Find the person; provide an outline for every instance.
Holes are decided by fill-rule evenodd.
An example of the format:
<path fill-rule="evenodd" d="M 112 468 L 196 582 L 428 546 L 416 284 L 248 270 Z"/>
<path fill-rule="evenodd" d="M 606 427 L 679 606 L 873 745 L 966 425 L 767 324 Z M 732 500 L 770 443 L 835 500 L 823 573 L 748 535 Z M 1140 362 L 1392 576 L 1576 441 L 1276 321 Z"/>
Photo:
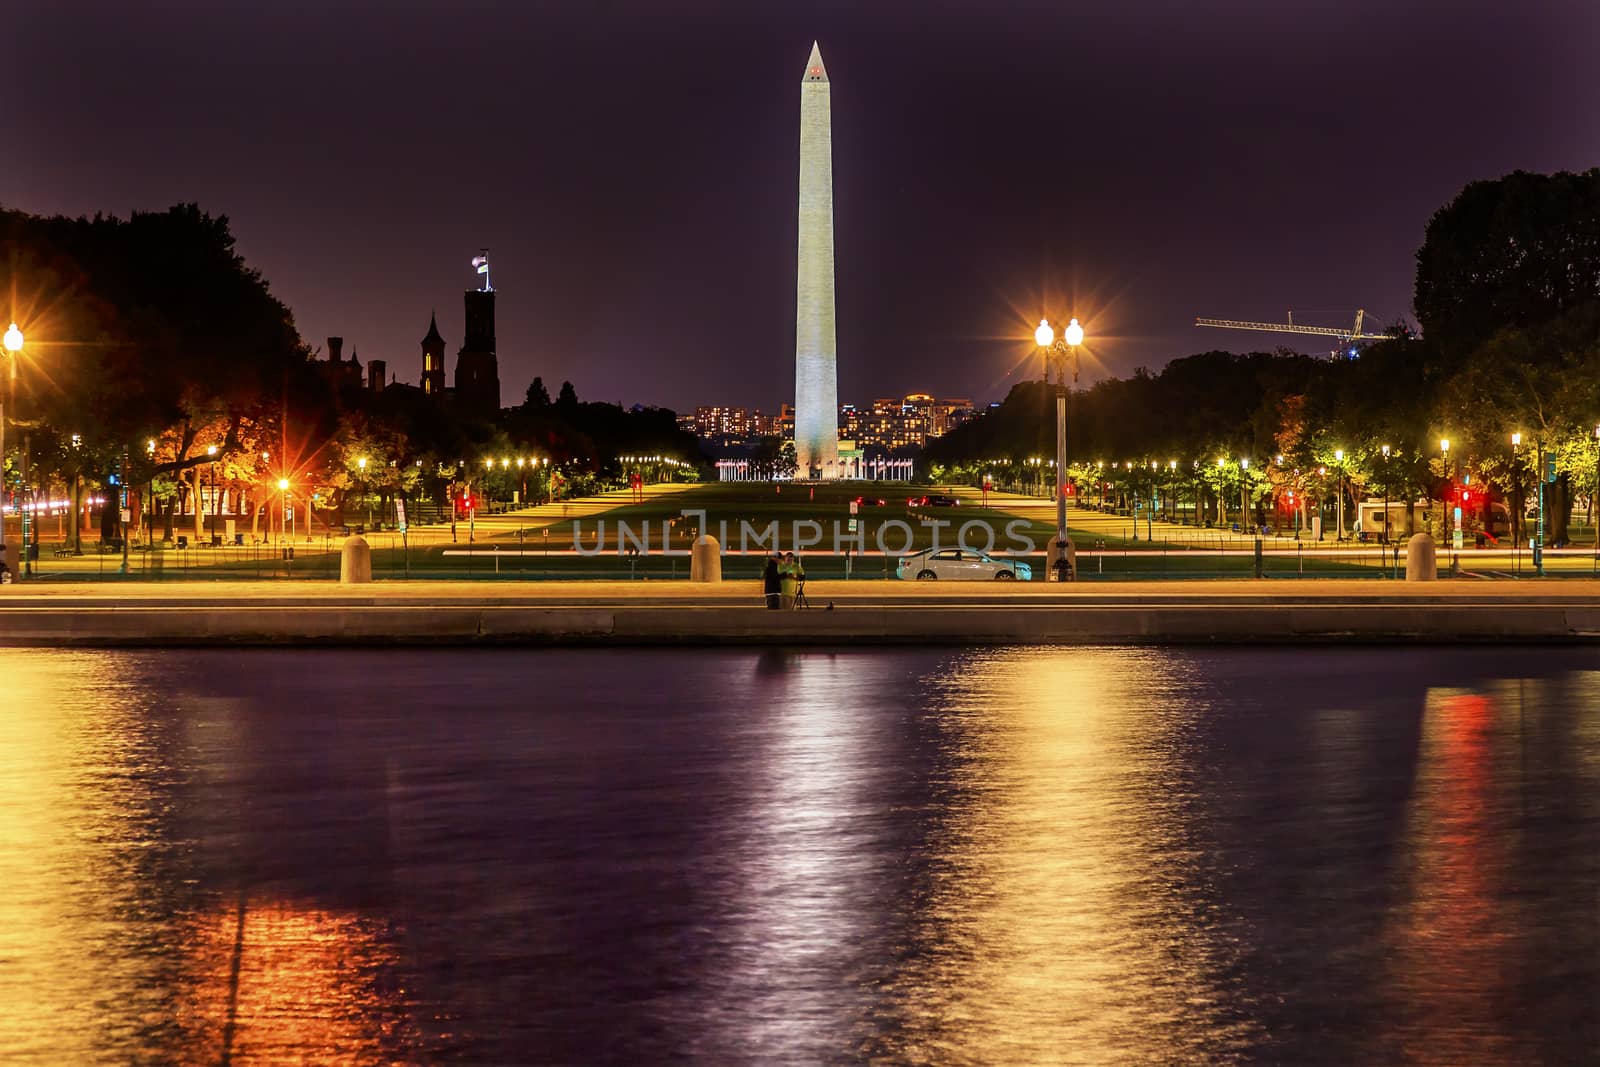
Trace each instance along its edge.
<path fill-rule="evenodd" d="M 782 609 L 790 611 L 794 608 L 797 594 L 805 576 L 803 566 L 798 560 L 793 552 L 786 552 L 779 567 Z"/>
<path fill-rule="evenodd" d="M 778 610 L 780 606 L 781 581 L 779 557 L 775 554 L 767 556 L 762 574 L 763 592 L 766 606 L 768 610 Z"/>

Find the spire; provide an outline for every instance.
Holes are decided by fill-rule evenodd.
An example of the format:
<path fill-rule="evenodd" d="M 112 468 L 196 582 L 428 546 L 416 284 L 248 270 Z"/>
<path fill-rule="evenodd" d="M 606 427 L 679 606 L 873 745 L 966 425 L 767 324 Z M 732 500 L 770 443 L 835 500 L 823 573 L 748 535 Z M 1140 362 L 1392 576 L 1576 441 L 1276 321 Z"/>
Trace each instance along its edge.
<path fill-rule="evenodd" d="M 815 82 L 828 83 L 829 79 L 821 55 L 818 43 L 814 41 L 802 83 L 811 83 Z"/>
<path fill-rule="evenodd" d="M 430 313 L 430 327 L 428 333 L 422 341 L 423 345 L 437 344 L 442 345 L 444 341 L 437 328 L 436 319 L 436 313 Z"/>

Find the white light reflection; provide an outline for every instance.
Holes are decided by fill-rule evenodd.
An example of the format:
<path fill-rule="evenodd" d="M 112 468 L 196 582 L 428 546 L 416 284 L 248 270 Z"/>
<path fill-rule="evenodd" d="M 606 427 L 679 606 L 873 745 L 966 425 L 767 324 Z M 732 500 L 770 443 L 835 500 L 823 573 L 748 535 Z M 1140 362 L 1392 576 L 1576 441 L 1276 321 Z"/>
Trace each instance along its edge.
<path fill-rule="evenodd" d="M 739 859 L 728 873 L 728 940 L 734 948 L 701 1001 L 709 1009 L 703 1053 L 757 1060 L 808 1060 L 835 1054 L 861 1006 L 851 983 L 873 917 L 866 913 L 892 873 L 883 848 L 872 840 L 890 817 L 875 801 L 878 780 L 894 771 L 875 760 L 887 747 L 877 735 L 893 726 L 870 701 L 884 682 L 871 657 L 814 653 L 792 655 L 772 649 L 761 658 L 764 705 L 750 727 L 762 736 L 739 748 L 756 753 L 744 775 L 743 796 L 727 853 Z"/>

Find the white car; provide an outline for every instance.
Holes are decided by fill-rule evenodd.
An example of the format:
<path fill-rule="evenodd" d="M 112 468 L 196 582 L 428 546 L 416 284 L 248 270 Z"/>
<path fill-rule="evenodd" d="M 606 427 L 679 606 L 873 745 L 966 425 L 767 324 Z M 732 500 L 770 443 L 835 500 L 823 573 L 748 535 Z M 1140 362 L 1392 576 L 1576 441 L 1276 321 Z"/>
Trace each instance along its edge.
<path fill-rule="evenodd" d="M 936 580 L 1031 580 L 1031 568 L 1027 563 L 1012 559 L 996 559 L 984 553 L 961 549 L 927 550 L 899 558 L 895 575 L 901 579 Z"/>

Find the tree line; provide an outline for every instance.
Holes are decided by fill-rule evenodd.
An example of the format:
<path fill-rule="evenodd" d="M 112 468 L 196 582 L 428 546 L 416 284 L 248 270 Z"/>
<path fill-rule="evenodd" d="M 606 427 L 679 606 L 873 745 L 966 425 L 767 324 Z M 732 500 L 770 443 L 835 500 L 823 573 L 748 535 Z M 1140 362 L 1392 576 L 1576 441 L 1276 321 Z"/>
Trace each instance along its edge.
<path fill-rule="evenodd" d="M 1517 174 L 1469 184 L 1430 219 L 1416 258 L 1414 305 L 1421 336 L 1398 330 L 1349 359 L 1318 359 L 1282 350 L 1239 354 L 1215 350 L 1172 361 L 1161 370 L 1098 382 L 1070 396 L 1068 473 L 1081 492 L 1105 483 L 1113 494 L 1138 497 L 1154 485 L 1190 495 L 1213 508 L 1244 499 L 1257 521 L 1273 510 L 1309 508 L 1343 494 L 1348 508 L 1367 495 L 1437 503 L 1435 511 L 1463 500 L 1469 528 L 1484 526 L 1487 508 L 1502 502 L 1517 524 L 1552 458 L 1556 477 L 1547 487 L 1548 541 L 1567 542 L 1574 511 L 1581 505 L 1593 515 L 1600 448 L 1600 169 L 1581 173 Z M 929 444 L 924 461 L 945 478 L 976 478 L 995 468 L 1024 471 L 1029 459 L 1054 456 L 1053 393 L 1036 381 L 1016 386 L 1000 408 Z"/>
<path fill-rule="evenodd" d="M 672 411 L 581 402 L 568 382 L 553 402 L 541 380 L 534 379 L 522 404 L 485 417 L 408 387 L 373 390 L 329 372 L 297 332 L 292 313 L 237 251 L 227 218 L 187 204 L 126 217 L 43 217 L 16 210 L 0 210 L 0 285 L 27 340 L 0 380 L 6 412 L 6 451 L 0 484 L 8 501 L 68 498 L 79 515 L 90 498 L 102 497 L 100 537 L 120 536 L 120 495 L 128 493 L 133 525 L 153 521 L 169 539 L 181 515 L 203 529 L 205 488 L 215 485 L 258 530 L 266 508 L 289 497 L 337 524 L 356 497 L 446 504 L 451 495 L 475 490 L 503 497 L 527 484 L 514 459 L 542 460 L 535 483 L 542 494 L 575 492 L 618 474 L 615 457 L 626 453 L 697 457 L 694 438 L 678 431 Z"/>

